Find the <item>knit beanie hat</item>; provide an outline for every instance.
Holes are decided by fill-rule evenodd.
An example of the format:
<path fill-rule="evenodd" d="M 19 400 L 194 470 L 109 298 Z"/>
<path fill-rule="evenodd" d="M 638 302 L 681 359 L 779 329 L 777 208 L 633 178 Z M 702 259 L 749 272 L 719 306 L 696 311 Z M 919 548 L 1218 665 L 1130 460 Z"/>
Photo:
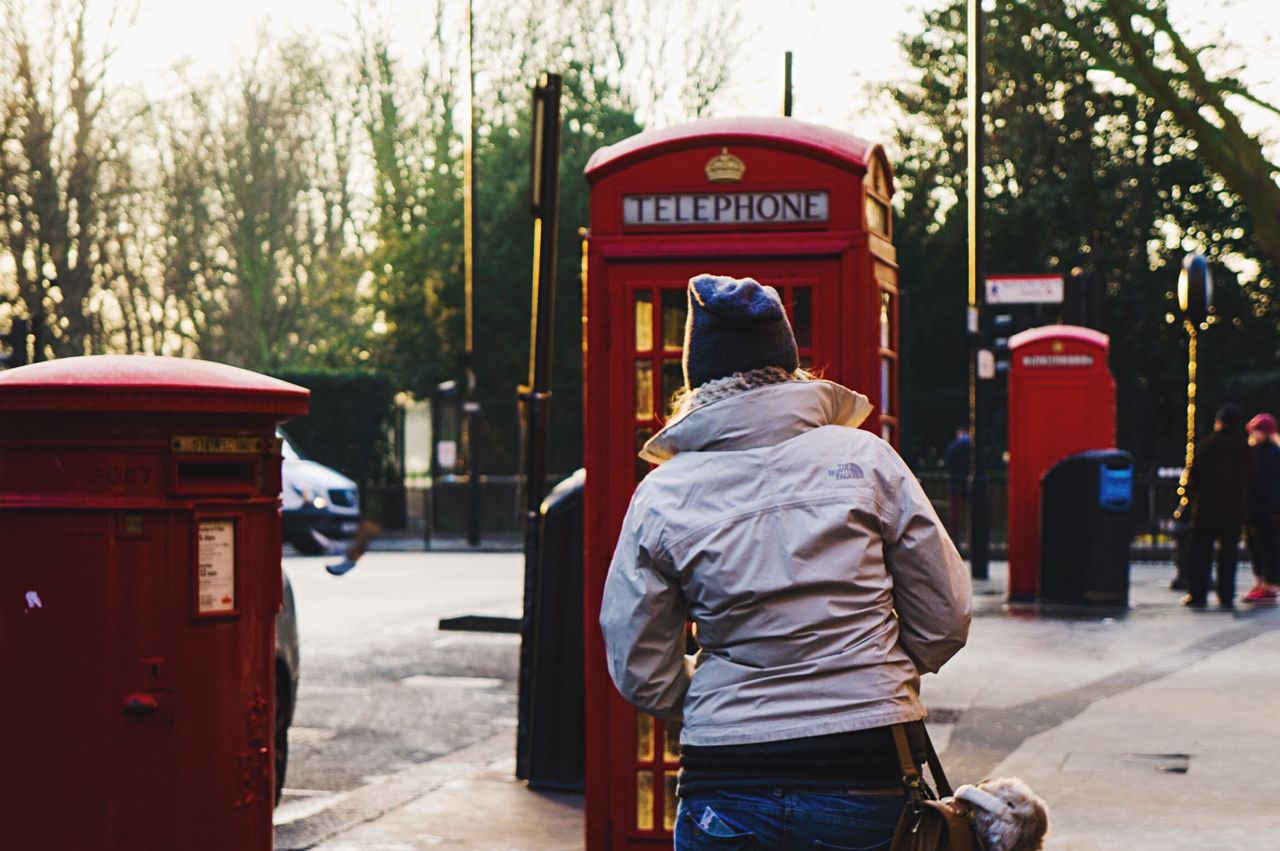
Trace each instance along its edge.
<path fill-rule="evenodd" d="M 1271 437 L 1277 433 L 1277 422 L 1274 416 L 1268 413 L 1260 413 L 1251 419 L 1246 426 L 1247 432 L 1260 432 L 1267 437 Z"/>
<path fill-rule="evenodd" d="M 707 274 L 690 278 L 683 366 L 686 385 L 692 390 L 709 381 L 738 373 L 774 366 L 793 372 L 799 367 L 799 359 L 795 339 L 777 291 L 750 278 L 738 279 Z"/>

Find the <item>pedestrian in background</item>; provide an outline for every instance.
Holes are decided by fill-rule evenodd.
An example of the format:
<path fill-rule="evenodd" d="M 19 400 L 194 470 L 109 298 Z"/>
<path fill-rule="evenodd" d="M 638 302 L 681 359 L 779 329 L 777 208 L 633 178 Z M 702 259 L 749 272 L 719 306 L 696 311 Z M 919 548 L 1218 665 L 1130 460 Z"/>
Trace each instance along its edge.
<path fill-rule="evenodd" d="M 1233 608 L 1237 554 L 1245 511 L 1245 501 L 1254 471 L 1254 456 L 1245 433 L 1243 411 L 1235 404 L 1226 404 L 1216 414 L 1213 432 L 1204 438 L 1197 447 L 1188 479 L 1192 512 L 1189 593 L 1182 598 L 1183 605 L 1197 609 L 1206 608 L 1211 567 L 1216 542 L 1218 550 L 1215 588 L 1220 609 Z"/>
<path fill-rule="evenodd" d="M 1280 500 L 1280 439 L 1277 435 L 1277 421 L 1270 413 L 1260 413 L 1247 423 L 1250 444 L 1254 451 L 1255 473 L 1247 494 L 1246 534 L 1251 554 L 1255 585 L 1243 598 L 1245 602 L 1257 604 L 1275 604 L 1280 593 Z"/>
<path fill-rule="evenodd" d="M 968 429 L 958 427 L 955 431 L 955 435 L 944 451 L 944 462 L 949 478 L 948 529 L 953 538 L 960 538 L 969 496 L 969 480 L 970 476 L 972 440 Z"/>
<path fill-rule="evenodd" d="M 660 465 L 643 480 L 632 497 L 607 578 L 600 617 L 610 675 L 623 696 L 645 713 L 683 722 L 675 848 L 748 847 L 761 849 L 887 847 L 906 802 L 891 724 L 919 723 L 927 714 L 918 694 L 920 674 L 936 671 L 964 645 L 969 629 L 971 594 L 968 572 L 918 481 L 890 445 L 859 426 L 872 411 L 867 397 L 799 370 L 796 343 L 777 292 L 754 281 L 708 276 L 690 280 L 684 355 L 685 388 L 671 421 L 643 447 L 641 458 Z M 685 656 L 685 624 L 694 622 L 699 653 Z"/>

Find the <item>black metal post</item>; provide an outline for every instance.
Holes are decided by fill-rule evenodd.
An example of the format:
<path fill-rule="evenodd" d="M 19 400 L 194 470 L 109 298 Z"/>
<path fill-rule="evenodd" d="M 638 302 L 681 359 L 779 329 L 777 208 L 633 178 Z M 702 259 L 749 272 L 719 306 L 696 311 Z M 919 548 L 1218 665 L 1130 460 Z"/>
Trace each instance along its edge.
<path fill-rule="evenodd" d="M 982 94 L 985 89 L 985 56 L 986 22 L 981 0 L 968 0 L 968 87 L 969 115 L 967 168 L 969 308 L 970 312 L 970 427 L 972 434 L 970 553 L 971 576 L 976 579 L 986 579 L 989 575 L 990 508 L 986 470 L 989 420 L 986 386 L 989 380 L 979 376 L 977 366 L 978 354 L 986 327 L 982 308 L 985 297 L 985 259 L 983 250 L 985 178 L 982 168 L 985 151 L 983 127 L 984 109 Z"/>
<path fill-rule="evenodd" d="M 465 5 L 466 27 L 466 135 L 464 141 L 464 316 L 465 335 L 462 362 L 464 378 L 463 430 L 468 492 L 467 541 L 470 546 L 477 546 L 481 539 L 481 482 L 478 456 L 480 405 L 476 398 L 477 388 L 474 347 L 475 290 L 474 285 L 475 121 L 474 98 L 475 79 L 474 54 L 474 21 L 469 0 Z"/>
<path fill-rule="evenodd" d="M 545 73 L 533 91 L 533 130 L 530 191 L 534 228 L 534 276 L 532 290 L 529 384 L 519 389 L 525 421 L 525 570 L 524 603 L 521 626 L 522 640 L 518 703 L 517 756 L 516 777 L 528 779 L 530 745 L 530 709 L 533 701 L 536 603 L 541 579 L 541 507 L 545 494 L 550 406 L 558 228 L 561 76 Z"/>
<path fill-rule="evenodd" d="M 792 51 L 786 51 L 784 61 L 784 86 L 783 115 L 786 117 L 791 117 L 793 113 L 793 97 L 792 78 L 793 56 Z"/>

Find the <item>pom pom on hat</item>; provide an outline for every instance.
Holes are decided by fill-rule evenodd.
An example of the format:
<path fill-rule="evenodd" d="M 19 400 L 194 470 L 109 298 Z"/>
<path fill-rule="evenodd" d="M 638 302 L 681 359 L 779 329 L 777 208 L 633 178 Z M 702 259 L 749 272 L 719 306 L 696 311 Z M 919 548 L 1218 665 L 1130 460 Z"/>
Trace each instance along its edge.
<path fill-rule="evenodd" d="M 693 277 L 688 284 L 688 312 L 684 350 L 684 374 L 687 387 L 696 388 L 709 381 L 738 373 L 774 366 L 793 372 L 799 367 L 798 353 L 793 333 L 777 291 L 750 278 L 738 279 L 707 274 Z"/>

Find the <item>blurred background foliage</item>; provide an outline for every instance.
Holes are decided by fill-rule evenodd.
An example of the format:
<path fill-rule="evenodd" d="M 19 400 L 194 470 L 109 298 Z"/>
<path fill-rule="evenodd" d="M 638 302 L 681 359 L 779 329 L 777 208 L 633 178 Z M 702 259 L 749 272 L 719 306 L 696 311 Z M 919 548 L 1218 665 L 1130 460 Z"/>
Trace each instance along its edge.
<path fill-rule="evenodd" d="M 128 352 L 197 356 L 299 379 L 324 396 L 385 410 L 387 393 L 427 397 L 439 382 L 459 378 L 463 330 L 462 183 L 464 68 L 456 2 L 436 5 L 429 37 L 406 52 L 394 17 L 374 0 L 356 3 L 343 48 L 319 53 L 306 36 L 264 32 L 232 72 L 193 80 L 179 67 L 161 98 L 111 84 L 112 37 L 129 23 L 110 0 L 0 1 L 0 320 L 29 317 L 43 329 L 43 356 Z M 1146 465 L 1181 463 L 1186 335 L 1171 316 L 1177 265 L 1188 250 L 1201 250 L 1215 263 L 1217 308 L 1201 337 L 1201 395 L 1205 417 L 1228 399 L 1253 410 L 1280 408 L 1275 276 L 1280 257 L 1280 194 L 1266 141 L 1242 126 L 1241 110 L 1275 111 L 1238 81 L 1228 41 L 1211 34 L 1192 42 L 1170 22 L 1165 0 L 997 0 L 990 5 L 987 232 L 989 272 L 1058 272 L 1094 294 L 1088 320 L 1112 337 L 1121 444 Z M 744 25 L 732 0 L 538 0 L 520 4 L 487 4 L 476 20 L 476 372 L 485 417 L 479 456 L 485 472 L 514 472 L 517 462 L 516 386 L 527 376 L 532 228 L 527 199 L 530 84 L 545 70 L 563 74 L 565 89 L 551 470 L 568 473 L 581 458 L 580 228 L 588 219 L 584 165 L 595 150 L 641 131 L 704 115 L 732 76 Z M 881 104 L 897 129 L 888 143 L 898 183 L 896 233 L 903 288 L 904 456 L 928 468 L 966 414 L 964 121 L 965 7 L 959 0 L 927 3 L 901 41 L 909 77 L 882 91 Z M 342 384 L 351 373 L 380 375 L 372 386 Z M 328 457 L 319 437 L 298 436 L 317 457 Z"/>

